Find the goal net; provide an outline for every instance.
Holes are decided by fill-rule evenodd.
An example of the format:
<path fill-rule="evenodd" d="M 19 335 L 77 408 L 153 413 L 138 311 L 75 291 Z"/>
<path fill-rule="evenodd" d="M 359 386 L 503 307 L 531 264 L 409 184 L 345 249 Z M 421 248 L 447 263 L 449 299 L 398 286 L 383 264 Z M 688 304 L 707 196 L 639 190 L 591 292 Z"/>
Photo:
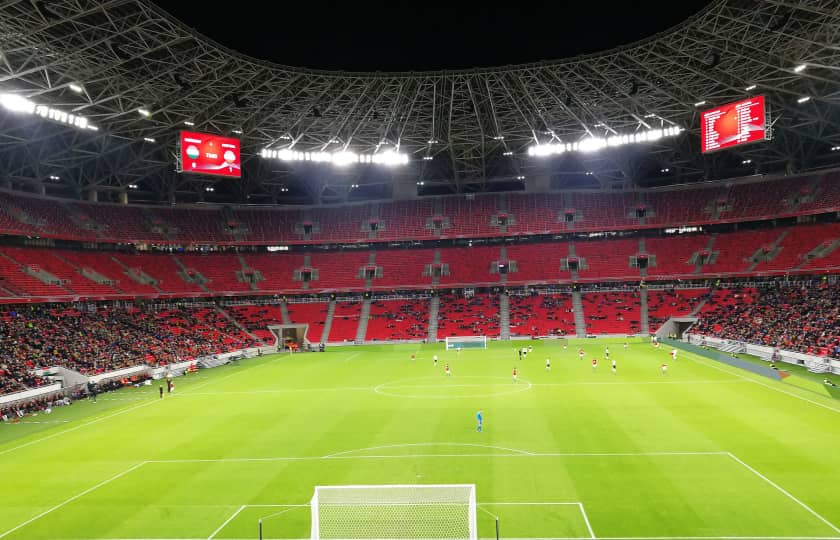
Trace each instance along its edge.
<path fill-rule="evenodd" d="M 445 338 L 447 350 L 462 348 L 463 349 L 471 348 L 486 349 L 486 344 L 487 340 L 486 336 L 449 336 Z"/>
<path fill-rule="evenodd" d="M 311 501 L 311 540 L 396 540 L 400 539 L 423 540 L 477 540 L 475 485 L 353 485 L 349 486 L 316 486 L 314 495 Z"/>

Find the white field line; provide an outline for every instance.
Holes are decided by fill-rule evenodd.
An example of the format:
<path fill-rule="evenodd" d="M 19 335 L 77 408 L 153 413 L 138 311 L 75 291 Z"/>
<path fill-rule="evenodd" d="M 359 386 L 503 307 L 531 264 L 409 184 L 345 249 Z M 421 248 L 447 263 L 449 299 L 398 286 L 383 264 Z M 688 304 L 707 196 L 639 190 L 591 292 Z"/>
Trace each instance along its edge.
<path fill-rule="evenodd" d="M 789 498 L 825 524 L 840 536 L 840 529 L 827 519 L 818 513 L 802 501 L 764 475 L 730 452 L 728 452 L 729 457 L 757 476 Z"/>
<path fill-rule="evenodd" d="M 235 458 L 194 458 L 151 460 L 144 462 L 149 464 L 210 463 L 262 462 L 285 461 L 311 461 L 339 459 L 355 460 L 360 459 L 388 459 L 458 457 L 468 458 L 489 457 L 514 457 L 527 458 L 550 457 L 649 457 L 672 456 L 727 456 L 729 452 L 719 451 L 680 452 L 607 452 L 555 453 L 521 453 L 524 451 L 516 451 L 516 453 L 500 454 L 490 453 L 468 454 L 405 454 L 383 455 L 371 455 L 303 456 L 298 457 L 284 456 L 251 458 L 247 457 Z"/>
<path fill-rule="evenodd" d="M 584 507 L 583 502 L 578 503 L 581 514 L 592 539 L 596 539 L 596 536 L 591 525 Z"/>
<path fill-rule="evenodd" d="M 807 402 L 836 413 L 840 413 L 840 409 L 815 401 L 791 392 L 786 391 L 763 382 L 759 381 L 736 372 L 731 371 L 710 363 L 698 355 L 693 353 L 689 353 L 688 359 L 717 370 L 737 377 L 744 380 L 801 400 Z"/>
<path fill-rule="evenodd" d="M 102 417 L 96 418 L 92 420 L 75 426 L 29 442 L 21 444 L 17 446 L 0 451 L 0 456 L 10 453 L 16 450 L 24 448 L 65 434 L 116 416 L 159 402 L 159 399 L 150 399 L 150 401 L 124 409 L 123 409 Z"/>
<path fill-rule="evenodd" d="M 475 443 L 419 443 L 397 444 L 377 446 L 364 448 L 347 450 L 323 456 L 325 458 L 332 458 L 354 453 L 375 450 L 395 448 L 416 447 L 441 446 L 472 447 L 477 447 L 524 454 L 529 455 L 533 455 L 531 452 L 499 446 L 477 444 Z"/>
<path fill-rule="evenodd" d="M 229 524 L 242 510 L 246 508 L 246 506 L 242 505 L 210 535 L 206 540 L 211 540 Z"/>
<path fill-rule="evenodd" d="M 635 536 L 633 537 L 597 537 L 597 540 L 838 540 L 840 537 L 828 536 L 715 536 Z M 153 538 L 149 539 L 139 538 L 75 538 L 72 540 L 207 540 L 204 538 Z M 507 538 L 504 540 L 591 540 L 591 537 L 523 537 L 521 538 Z M 496 540 L 495 537 L 480 537 L 479 540 Z M 225 540 L 253 540 L 253 538 L 233 538 Z M 281 540 L 312 540 L 309 538 L 287 539 L 285 538 Z"/>
<path fill-rule="evenodd" d="M 61 508 L 66 505 L 127 474 L 137 469 L 148 462 L 143 461 L 134 465 L 127 469 L 89 488 L 71 497 L 10 529 L 0 534 L 0 539 L 24 527 L 50 513 Z"/>

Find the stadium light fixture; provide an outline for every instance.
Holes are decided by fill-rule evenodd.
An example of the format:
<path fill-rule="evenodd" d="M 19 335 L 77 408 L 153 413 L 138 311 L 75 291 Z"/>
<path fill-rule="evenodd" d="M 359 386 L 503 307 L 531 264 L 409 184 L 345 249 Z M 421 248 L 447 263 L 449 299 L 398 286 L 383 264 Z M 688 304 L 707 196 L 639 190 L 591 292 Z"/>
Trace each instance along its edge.
<path fill-rule="evenodd" d="M 670 169 L 668 168 L 662 168 L 660 171 L 660 172 L 665 173 L 670 172 Z"/>
<path fill-rule="evenodd" d="M 797 103 L 801 104 L 806 102 L 810 100 L 812 98 L 809 96 L 803 96 L 797 99 Z"/>
<path fill-rule="evenodd" d="M 503 152 L 504 157 L 505 156 L 509 156 L 513 155 L 513 152 L 511 151 L 507 151 Z"/>
<path fill-rule="evenodd" d="M 261 158 L 278 159 L 284 161 L 306 161 L 320 163 L 330 163 L 337 166 L 346 166 L 357 163 L 390 166 L 404 165 L 409 163 L 409 155 L 390 150 L 372 154 L 359 154 L 355 152 L 344 150 L 333 152 L 319 151 L 315 152 L 297 151 L 289 149 L 275 150 L 265 149 L 260 152 Z"/>
<path fill-rule="evenodd" d="M 90 125 L 85 117 L 69 113 L 43 105 L 38 104 L 22 96 L 15 94 L 4 93 L 0 95 L 0 104 L 9 111 L 17 113 L 32 114 L 69 126 L 84 129 L 99 130 L 94 126 Z"/>
<path fill-rule="evenodd" d="M 153 138 L 148 137 L 144 137 L 143 139 L 145 142 L 154 143 L 157 141 Z"/>
<path fill-rule="evenodd" d="M 430 161 L 434 159 L 433 156 L 428 156 L 428 155 L 423 157 L 423 160 Z"/>
<path fill-rule="evenodd" d="M 195 125 L 195 123 L 191 121 L 184 121 L 184 125 L 191 127 Z"/>
<path fill-rule="evenodd" d="M 840 146 L 833 146 L 832 148 L 831 146 L 831 151 L 840 151 Z"/>
<path fill-rule="evenodd" d="M 515 179 L 520 180 L 525 180 L 525 176 L 523 175 L 519 175 L 515 177 L 517 178 Z"/>
<path fill-rule="evenodd" d="M 56 175 L 49 175 L 49 179 L 52 180 L 60 180 L 60 177 Z"/>
<path fill-rule="evenodd" d="M 742 160 L 742 164 L 751 164 L 752 162 L 752 160 L 750 159 L 744 159 L 746 160 Z"/>
<path fill-rule="evenodd" d="M 236 130 L 232 130 L 232 133 L 239 135 L 242 135 L 243 133 L 243 131 L 238 129 L 234 129 Z"/>
<path fill-rule="evenodd" d="M 151 112 L 147 109 L 143 108 L 138 108 L 137 111 L 140 115 L 145 117 L 149 117 L 151 116 Z"/>
<path fill-rule="evenodd" d="M 622 146 L 629 144 L 652 142 L 664 138 L 676 137 L 684 130 L 679 127 L 673 126 L 667 128 L 642 131 L 631 134 L 617 134 L 605 138 L 597 137 L 590 137 L 571 143 L 558 142 L 534 145 L 528 148 L 528 156 L 548 156 L 560 154 L 567 152 L 594 152 L 604 148 Z"/>
<path fill-rule="evenodd" d="M 793 70 L 796 73 L 800 73 L 806 69 L 807 68 L 807 64 L 803 64 L 800 64 L 794 67 Z"/>
<path fill-rule="evenodd" d="M 701 101 L 695 102 L 694 105 L 695 107 L 699 107 L 707 104 L 707 101 L 703 100 Z"/>
<path fill-rule="evenodd" d="M 83 87 L 79 85 L 74 83 L 70 83 L 68 86 L 69 89 L 76 93 L 77 93 L 81 94 L 83 91 Z"/>
<path fill-rule="evenodd" d="M 416 185 L 421 186 L 425 185 L 425 182 L 423 181 L 418 181 L 417 180 Z"/>
<path fill-rule="evenodd" d="M 745 91 L 751 91 L 757 88 L 757 85 L 755 84 L 751 84 L 745 88 Z"/>
<path fill-rule="evenodd" d="M 497 135 L 492 138 L 493 140 L 500 141 L 504 140 L 504 136 L 502 135 Z"/>
<path fill-rule="evenodd" d="M 127 188 L 128 187 L 130 189 L 134 189 L 134 190 L 138 189 L 138 185 L 134 184 L 128 184 Z"/>
<path fill-rule="evenodd" d="M 205 192 L 214 192 L 215 190 L 215 188 L 213 187 L 206 187 L 205 190 Z"/>

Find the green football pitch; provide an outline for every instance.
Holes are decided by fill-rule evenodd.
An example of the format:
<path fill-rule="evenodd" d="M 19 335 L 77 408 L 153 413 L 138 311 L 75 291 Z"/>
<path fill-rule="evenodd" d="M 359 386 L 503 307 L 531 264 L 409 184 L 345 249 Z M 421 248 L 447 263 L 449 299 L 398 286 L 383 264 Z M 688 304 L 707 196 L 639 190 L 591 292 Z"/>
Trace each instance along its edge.
<path fill-rule="evenodd" d="M 521 362 L 513 351 L 524 342 L 490 343 L 488 350 L 445 351 L 441 344 L 333 348 L 324 353 L 271 355 L 177 379 L 174 395 L 158 399 L 158 384 L 111 393 L 14 424 L 0 424 L 1 491 L 0 539 L 255 539 L 261 518 L 265 538 L 309 538 L 310 500 L 316 485 L 391 484 L 476 484 L 479 537 L 494 537 L 497 516 L 502 538 L 840 538 L 840 402 L 814 388 L 771 380 L 681 351 L 677 362 L 671 362 L 666 351 L 635 340 L 626 351 L 621 340 L 581 340 L 533 342 L 534 352 Z M 615 375 L 603 358 L 606 345 L 619 365 Z M 484 432 L 476 432 L 476 412 L 484 412 Z M 601 360 L 596 370 L 590 366 L 593 355 Z M 519 381 L 512 381 L 513 366 L 519 369 Z M 586 349 L 585 359 L 578 358 L 577 347 Z M 452 376 L 443 375 L 448 362 Z"/>

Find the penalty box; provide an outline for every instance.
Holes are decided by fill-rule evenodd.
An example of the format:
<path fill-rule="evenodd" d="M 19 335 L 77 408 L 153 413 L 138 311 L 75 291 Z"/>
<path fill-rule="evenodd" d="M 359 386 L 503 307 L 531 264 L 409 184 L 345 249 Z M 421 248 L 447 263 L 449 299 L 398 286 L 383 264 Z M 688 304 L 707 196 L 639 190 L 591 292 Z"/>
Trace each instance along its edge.
<path fill-rule="evenodd" d="M 495 538 L 495 516 L 499 516 L 501 535 L 506 538 L 679 537 L 713 538 L 730 537 L 840 537 L 840 530 L 791 493 L 728 452 L 663 452 L 659 453 L 527 453 L 376 455 L 344 455 L 332 457 L 302 457 L 159 460 L 147 461 L 67 499 L 38 516 L 21 516 L 23 525 L 4 537 L 9 538 L 90 538 L 227 539 L 256 537 L 258 519 L 263 519 L 265 538 L 308 538 L 310 530 L 309 500 L 317 484 L 475 483 L 477 487 L 479 537 Z"/>

